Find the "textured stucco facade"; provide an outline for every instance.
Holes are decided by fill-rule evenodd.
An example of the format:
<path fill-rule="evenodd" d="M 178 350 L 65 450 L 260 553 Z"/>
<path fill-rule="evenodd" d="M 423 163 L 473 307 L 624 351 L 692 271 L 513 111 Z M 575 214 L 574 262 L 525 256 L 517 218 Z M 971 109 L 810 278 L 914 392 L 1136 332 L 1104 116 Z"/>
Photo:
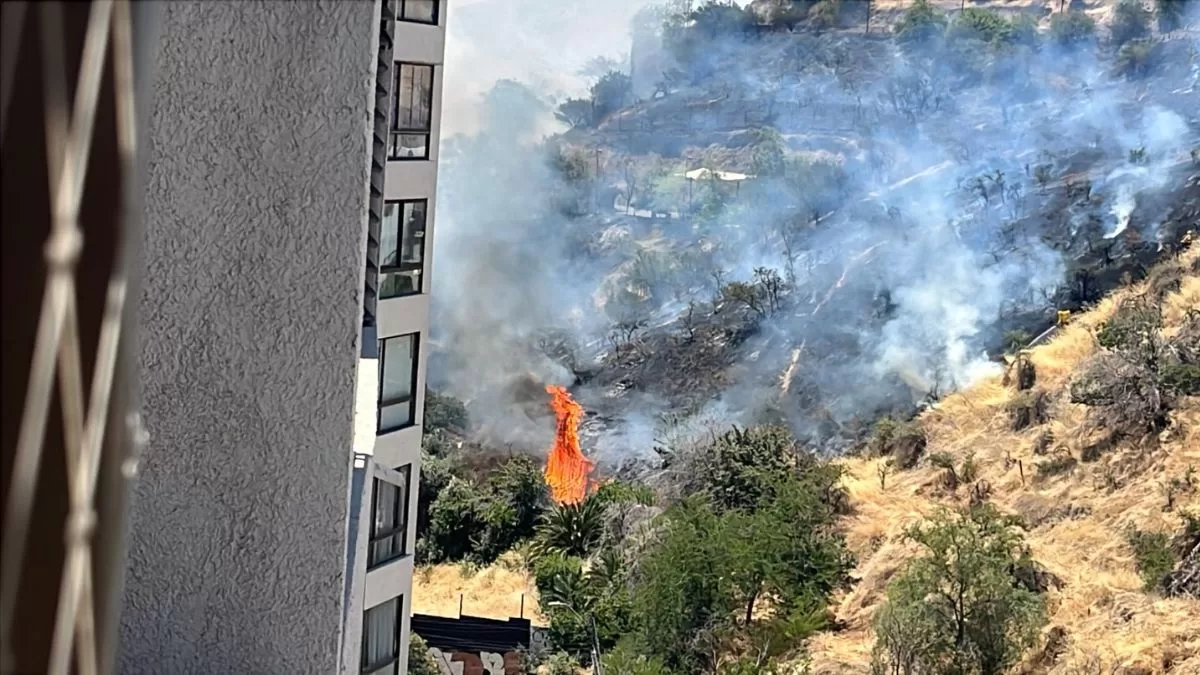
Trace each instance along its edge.
<path fill-rule="evenodd" d="M 141 349 L 146 427 L 150 434 L 133 503 L 119 663 L 121 673 L 221 674 L 337 673 L 345 602 L 346 547 L 363 286 L 375 57 L 370 43 L 379 26 L 379 1 L 233 2 L 179 0 L 163 3 L 150 128 Z"/>

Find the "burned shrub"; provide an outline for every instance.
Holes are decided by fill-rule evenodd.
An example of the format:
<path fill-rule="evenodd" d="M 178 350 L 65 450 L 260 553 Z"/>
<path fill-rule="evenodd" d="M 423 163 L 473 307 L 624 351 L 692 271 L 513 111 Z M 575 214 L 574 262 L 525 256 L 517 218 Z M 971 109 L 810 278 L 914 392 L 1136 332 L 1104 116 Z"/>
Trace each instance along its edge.
<path fill-rule="evenodd" d="M 1021 392 L 1012 398 L 1005 406 L 1010 419 L 1010 423 L 1012 431 L 1020 431 L 1028 428 L 1046 423 L 1048 419 L 1049 397 L 1045 390 L 1030 390 Z"/>
<path fill-rule="evenodd" d="M 1071 402 L 1090 406 L 1092 422 L 1108 430 L 1114 439 L 1125 437 L 1144 437 L 1162 430 L 1169 424 L 1169 412 L 1175 405 L 1178 388 L 1188 386 L 1187 371 L 1174 374 L 1172 384 L 1167 383 L 1164 373 L 1178 363 L 1176 351 L 1161 336 L 1162 317 L 1160 309 L 1141 298 L 1121 303 L 1112 317 L 1097 331 L 1096 339 L 1104 351 L 1092 358 L 1071 385 Z"/>
<path fill-rule="evenodd" d="M 915 467 L 926 449 L 927 439 L 923 428 L 917 421 L 899 422 L 890 417 L 884 417 L 877 421 L 868 445 L 872 453 L 878 456 L 891 456 L 896 467 L 905 470 Z"/>
<path fill-rule="evenodd" d="M 1047 428 L 1039 432 L 1032 445 L 1032 452 L 1036 455 L 1045 455 L 1051 448 L 1055 440 L 1053 432 Z"/>
<path fill-rule="evenodd" d="M 1014 372 L 1015 374 L 1015 383 L 1018 391 L 1024 391 L 1032 388 L 1036 382 L 1036 368 L 1027 353 L 1019 353 L 1006 370 L 1002 383 L 1006 386 L 1012 383 Z"/>
<path fill-rule="evenodd" d="M 1073 456 L 1068 453 L 1062 453 L 1044 462 L 1040 462 L 1036 464 L 1038 479 L 1044 479 L 1066 473 L 1074 469 L 1078 462 Z"/>
<path fill-rule="evenodd" d="M 1183 597 L 1200 598 L 1200 516 L 1190 513 L 1183 513 L 1185 527 L 1171 539 L 1171 550 L 1179 562 L 1173 570 L 1164 576 L 1160 583 L 1160 592 L 1169 597 Z"/>

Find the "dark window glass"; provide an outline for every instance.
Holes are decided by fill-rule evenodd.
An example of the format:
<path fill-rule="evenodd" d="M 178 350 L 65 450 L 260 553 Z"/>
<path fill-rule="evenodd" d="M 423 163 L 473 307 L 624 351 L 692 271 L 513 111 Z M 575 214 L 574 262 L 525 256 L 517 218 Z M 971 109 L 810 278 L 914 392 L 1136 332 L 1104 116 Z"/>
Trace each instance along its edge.
<path fill-rule="evenodd" d="M 371 608 L 364 613 L 363 628 L 361 673 L 365 675 L 398 675 L 401 616 L 403 597 L 398 597 Z"/>
<path fill-rule="evenodd" d="M 407 553 L 407 524 L 411 469 L 410 465 L 406 465 L 396 471 L 401 475 L 400 484 L 394 484 L 386 480 L 374 479 L 373 507 L 374 513 L 371 532 L 368 569 L 403 556 Z"/>
<path fill-rule="evenodd" d="M 389 159 L 428 159 L 429 153 L 432 112 L 433 86 L 433 65 L 398 63 L 395 84 L 395 102 L 393 114 L 393 127 L 389 147 Z"/>
<path fill-rule="evenodd" d="M 381 341 L 381 367 L 378 429 L 380 433 L 393 431 L 412 425 L 415 420 L 416 363 L 418 338 L 417 333 L 403 336 L 388 338 Z"/>
<path fill-rule="evenodd" d="M 395 14 L 396 18 L 402 21 L 431 24 L 437 24 L 438 12 L 438 0 L 395 0 L 396 9 Z"/>
<path fill-rule="evenodd" d="M 381 230 L 380 273 L 380 297 L 385 299 L 422 292 L 422 277 L 427 206 L 427 199 L 386 203 Z"/>

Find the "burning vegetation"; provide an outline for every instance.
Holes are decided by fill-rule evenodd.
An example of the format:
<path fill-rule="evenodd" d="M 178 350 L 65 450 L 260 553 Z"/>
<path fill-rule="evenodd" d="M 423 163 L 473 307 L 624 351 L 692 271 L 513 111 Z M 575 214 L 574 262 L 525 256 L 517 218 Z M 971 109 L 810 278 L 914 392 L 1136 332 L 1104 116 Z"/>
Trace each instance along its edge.
<path fill-rule="evenodd" d="M 557 504 L 575 504 L 581 502 L 588 494 L 590 475 L 594 467 L 592 462 L 583 455 L 580 446 L 578 429 L 584 410 L 572 397 L 565 387 L 550 385 L 545 388 L 551 398 L 549 404 L 555 414 L 556 426 L 554 443 L 549 451 L 544 471 L 545 479 L 550 491 L 551 499 Z"/>

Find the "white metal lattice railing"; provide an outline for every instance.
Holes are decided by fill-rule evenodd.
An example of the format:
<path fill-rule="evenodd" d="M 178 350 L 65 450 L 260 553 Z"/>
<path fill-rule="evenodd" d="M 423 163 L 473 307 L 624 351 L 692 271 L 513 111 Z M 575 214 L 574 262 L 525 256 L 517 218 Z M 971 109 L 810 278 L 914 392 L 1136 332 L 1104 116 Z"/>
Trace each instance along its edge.
<path fill-rule="evenodd" d="M 131 10 L 129 0 L 94 0 L 91 5 L 73 102 L 68 100 L 66 40 L 62 5 L 56 2 L 30 4 L 29 10 L 39 12 L 40 35 L 51 222 L 45 253 L 47 274 L 4 519 L 5 539 L 0 580 L 0 626 L 6 647 L 11 646 L 17 599 L 56 376 L 66 458 L 69 512 L 65 525 L 66 548 L 47 672 L 53 675 L 68 675 L 73 654 L 78 674 L 93 675 L 98 671 L 92 544 L 96 523 L 95 496 L 118 355 L 122 318 L 126 300 L 126 260 L 114 264 L 95 355 L 90 389 L 85 400 L 75 288 L 75 269 L 85 244 L 80 212 L 100 90 L 107 62 L 113 75 L 117 144 L 125 177 L 134 165 L 136 147 Z M 128 420 L 135 439 L 141 439 L 140 421 L 134 414 Z"/>

